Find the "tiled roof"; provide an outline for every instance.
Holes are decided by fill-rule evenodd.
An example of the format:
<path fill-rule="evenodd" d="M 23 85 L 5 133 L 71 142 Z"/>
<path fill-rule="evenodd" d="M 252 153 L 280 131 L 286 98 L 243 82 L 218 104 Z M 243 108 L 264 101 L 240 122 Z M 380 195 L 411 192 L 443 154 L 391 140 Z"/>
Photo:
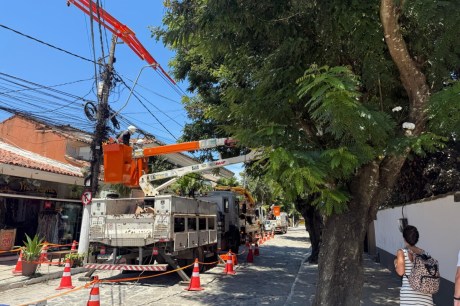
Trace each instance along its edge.
<path fill-rule="evenodd" d="M 0 141 L 0 163 L 13 165 L 55 173 L 60 174 L 79 177 L 83 177 L 80 168 L 70 165 L 51 159 L 42 156 L 38 154 L 15 147 Z"/>

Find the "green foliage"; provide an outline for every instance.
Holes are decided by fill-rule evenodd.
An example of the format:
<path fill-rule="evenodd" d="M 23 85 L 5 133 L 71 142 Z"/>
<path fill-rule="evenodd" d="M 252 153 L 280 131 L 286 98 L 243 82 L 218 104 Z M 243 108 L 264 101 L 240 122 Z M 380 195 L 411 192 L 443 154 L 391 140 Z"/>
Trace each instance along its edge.
<path fill-rule="evenodd" d="M 346 191 L 342 190 L 327 188 L 325 188 L 320 190 L 317 194 L 319 195 L 311 204 L 318 206 L 326 215 L 330 215 L 334 213 L 339 214 L 348 210 L 346 204 L 350 199 L 350 198 Z"/>
<path fill-rule="evenodd" d="M 101 191 L 104 190 L 113 190 L 121 197 L 129 197 L 131 193 L 131 188 L 122 184 L 117 184 L 105 185 L 105 183 L 102 189 L 101 187 Z"/>
<path fill-rule="evenodd" d="M 445 147 L 445 143 L 448 141 L 448 137 L 439 136 L 430 132 L 426 132 L 417 137 L 401 137 L 393 140 L 390 144 L 393 144 L 389 148 L 390 153 L 395 154 L 404 154 L 409 148 L 412 153 L 424 157 L 428 153 L 432 153 L 442 149 Z"/>
<path fill-rule="evenodd" d="M 40 257 L 43 245 L 43 238 L 40 239 L 38 235 L 36 235 L 32 238 L 31 238 L 26 234 L 25 233 L 26 239 L 26 241 L 23 241 L 24 245 L 22 248 L 22 252 L 23 260 L 26 261 L 30 262 L 37 261 Z"/>
<path fill-rule="evenodd" d="M 311 118 L 320 134 L 330 134 L 334 140 L 349 144 L 352 142 L 362 145 L 369 143 L 373 143 L 376 145 L 385 145 L 392 132 L 394 126 L 390 117 L 383 113 L 373 111 L 365 107 L 361 102 L 361 94 L 359 90 L 360 83 L 358 78 L 348 67 L 335 67 L 331 68 L 327 66 L 319 68 L 313 64 L 298 81 L 299 86 L 298 97 L 308 99 L 305 105 Z"/>
<path fill-rule="evenodd" d="M 326 150 L 322 153 L 322 157 L 330 159 L 330 167 L 331 171 L 338 170 L 344 174 L 348 174 L 353 172 L 357 168 L 358 164 L 358 159 L 355 155 L 351 154 L 347 147 L 341 147 L 340 148 L 334 149 Z"/>
<path fill-rule="evenodd" d="M 361 166 L 375 160 L 379 161 L 389 155 L 404 153 L 409 147 L 419 154 L 438 149 L 445 139 L 429 133 L 416 137 L 406 137 L 401 125 L 408 120 L 409 100 L 383 38 L 378 1 L 275 1 L 169 0 L 164 20 L 165 27 L 154 29 L 153 34 L 177 52 L 173 64 L 175 76 L 179 79 L 187 79 L 196 97 L 184 101 L 192 123 L 185 128 L 184 138 L 197 139 L 201 135 L 208 137 L 232 135 L 245 148 L 265 148 L 262 160 L 254 165 L 267 181 L 276 182 L 269 187 L 284 191 L 286 199 L 292 200 L 313 193 L 320 193 L 316 204 L 328 214 L 345 211 L 350 196 L 347 185 Z M 458 110 L 454 89 L 441 90 L 444 83 L 459 73 L 460 40 L 454 38 L 459 21 L 457 14 L 459 1 L 442 2 L 431 0 L 426 3 L 422 1 L 406 1 L 399 11 L 405 40 L 414 59 L 425 74 L 433 92 L 430 111 L 430 131 L 444 136 L 458 130 Z M 400 112 L 391 111 L 397 106 L 402 107 Z"/>
<path fill-rule="evenodd" d="M 87 255 L 79 253 L 70 253 L 65 255 L 65 260 L 69 259 L 72 262 L 72 266 L 76 267 L 78 266 L 82 266 L 83 264 L 84 259 Z"/>
<path fill-rule="evenodd" d="M 230 178 L 221 178 L 217 181 L 217 185 L 228 186 L 232 187 L 239 186 L 240 184 L 236 177 L 232 177 Z"/>
<path fill-rule="evenodd" d="M 197 193 L 204 193 L 213 189 L 211 187 L 209 184 L 205 184 L 203 179 L 201 175 L 196 173 L 191 173 L 187 175 L 179 178 L 171 187 L 174 192 L 182 196 L 188 196 L 193 197 Z"/>
<path fill-rule="evenodd" d="M 429 126 L 430 130 L 441 135 L 449 136 L 453 135 L 460 136 L 460 81 L 456 81 L 449 84 L 449 86 L 431 96 L 430 100 L 430 104 L 428 112 L 429 116 Z"/>

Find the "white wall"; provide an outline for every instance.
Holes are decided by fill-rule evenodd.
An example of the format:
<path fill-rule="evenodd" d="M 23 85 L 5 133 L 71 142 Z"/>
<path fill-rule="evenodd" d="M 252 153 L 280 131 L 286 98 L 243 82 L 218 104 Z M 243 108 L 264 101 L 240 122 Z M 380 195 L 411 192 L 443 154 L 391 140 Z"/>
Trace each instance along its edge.
<path fill-rule="evenodd" d="M 453 194 L 444 197 L 419 203 L 410 204 L 403 207 L 390 208 L 379 211 L 375 223 L 375 227 L 376 243 L 377 247 L 391 253 L 396 254 L 396 249 L 404 247 L 404 243 L 402 234 L 399 230 L 399 219 L 402 218 L 402 208 L 409 224 L 417 227 L 420 235 L 420 239 L 417 245 L 428 252 L 439 261 L 441 277 L 454 283 L 457 260 L 457 256 L 460 249 L 460 203 L 455 203 Z"/>

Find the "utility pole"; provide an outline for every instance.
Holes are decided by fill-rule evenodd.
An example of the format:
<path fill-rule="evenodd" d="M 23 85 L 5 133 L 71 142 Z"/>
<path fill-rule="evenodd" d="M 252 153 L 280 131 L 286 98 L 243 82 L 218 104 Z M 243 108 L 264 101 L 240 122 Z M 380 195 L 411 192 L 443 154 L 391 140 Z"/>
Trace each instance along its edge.
<path fill-rule="evenodd" d="M 117 36 L 113 35 L 112 38 L 108 61 L 104 68 L 102 75 L 102 87 L 99 91 L 99 84 L 97 85 L 98 91 L 97 121 L 93 139 L 91 145 L 92 158 L 90 172 L 91 170 L 90 186 L 93 197 L 95 196 L 98 190 L 100 170 L 103 158 L 102 143 L 106 135 L 106 131 L 107 121 L 109 117 L 109 110 L 108 101 L 110 89 L 111 89 L 115 48 L 117 41 Z M 89 247 L 89 231 L 91 208 L 91 204 L 84 206 L 83 211 L 78 249 L 78 253 L 83 254 L 87 254 Z M 87 260 L 86 255 L 84 260 Z"/>
<path fill-rule="evenodd" d="M 91 190 L 94 197 L 98 191 L 99 175 L 103 157 L 102 150 L 102 143 L 106 135 L 107 121 L 109 117 L 109 111 L 108 100 L 112 82 L 113 68 L 115 48 L 117 41 L 117 36 L 113 35 L 112 38 L 108 61 L 104 68 L 102 75 L 102 87 L 100 90 L 98 84 L 98 101 L 99 101 L 97 109 L 97 121 L 93 140 L 91 144 L 92 157 L 91 166 Z"/>

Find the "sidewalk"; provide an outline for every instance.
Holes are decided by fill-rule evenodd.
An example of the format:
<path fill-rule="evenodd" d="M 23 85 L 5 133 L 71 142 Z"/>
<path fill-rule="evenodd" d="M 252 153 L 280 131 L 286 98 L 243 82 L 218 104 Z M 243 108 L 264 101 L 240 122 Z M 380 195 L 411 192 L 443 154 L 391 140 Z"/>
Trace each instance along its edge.
<path fill-rule="evenodd" d="M 64 269 L 64 265 L 59 266 L 56 264 L 51 265 L 43 264 L 39 266 L 35 275 L 31 277 L 13 274 L 12 271 L 15 267 L 17 262 L 17 258 L 12 260 L 4 261 L 0 261 L 0 292 L 10 289 L 17 288 L 33 284 L 47 281 L 53 279 L 61 278 Z M 84 272 L 88 270 L 79 266 L 78 268 L 71 268 L 71 275 Z"/>
<path fill-rule="evenodd" d="M 377 264 L 366 254 L 364 254 L 364 285 L 361 305 L 367 306 L 384 305 L 399 305 L 399 293 L 400 279 L 393 273 Z M 30 277 L 19 275 L 15 275 L 11 272 L 16 264 L 16 260 L 12 261 L 0 262 L 0 292 L 10 289 L 17 288 L 37 283 L 46 282 L 49 280 L 61 278 L 65 266 L 49 265 L 42 265 L 37 271 L 36 276 Z M 310 306 L 315 294 L 318 266 L 310 264 L 304 261 L 300 266 L 295 280 L 290 290 L 284 306 L 297 305 Z M 72 275 L 77 274 L 82 277 L 87 270 L 84 268 L 71 268 Z"/>
<path fill-rule="evenodd" d="M 372 261 L 369 255 L 363 254 L 364 276 L 364 285 L 362 293 L 361 305 L 365 306 L 386 305 L 399 305 L 399 290 L 401 285 L 401 281 L 399 277 L 387 269 Z M 304 306 L 311 305 L 314 298 L 316 287 L 318 265 L 313 265 L 306 262 L 301 264 L 295 281 L 291 289 L 291 291 L 284 305 L 286 306 L 295 305 L 300 305 Z"/>

